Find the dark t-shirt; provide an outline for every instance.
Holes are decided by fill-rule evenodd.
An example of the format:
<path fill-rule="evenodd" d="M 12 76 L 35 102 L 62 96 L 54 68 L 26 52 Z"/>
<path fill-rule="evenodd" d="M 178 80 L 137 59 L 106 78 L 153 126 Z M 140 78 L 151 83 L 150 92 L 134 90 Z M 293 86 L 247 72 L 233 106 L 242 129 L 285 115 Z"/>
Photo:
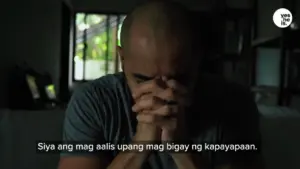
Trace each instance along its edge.
<path fill-rule="evenodd" d="M 131 109 L 133 104 L 131 95 L 123 73 L 116 73 L 118 74 L 107 75 L 91 82 L 85 84 L 73 94 L 66 112 L 64 127 L 63 141 L 74 141 L 109 142 L 114 144 L 121 143 L 129 143 L 134 135 L 137 121 Z M 196 103 L 193 107 L 187 114 L 189 139 L 194 143 L 225 144 L 255 144 L 259 148 L 260 139 L 259 128 L 259 114 L 256 105 L 252 99 L 250 92 L 240 86 L 222 79 L 209 76 L 204 76 L 200 79 L 197 94 Z M 221 164 L 226 164 L 234 162 L 243 162 L 248 156 L 258 153 L 254 151 L 240 151 L 236 152 L 230 151 L 206 151 L 201 151 L 202 160 L 206 161 L 209 168 Z M 166 153 L 152 153 L 145 165 L 144 169 L 177 169 L 171 157 Z M 107 155 L 116 156 L 118 152 L 114 151 Z M 64 154 L 61 155 L 79 155 L 77 154 Z"/>

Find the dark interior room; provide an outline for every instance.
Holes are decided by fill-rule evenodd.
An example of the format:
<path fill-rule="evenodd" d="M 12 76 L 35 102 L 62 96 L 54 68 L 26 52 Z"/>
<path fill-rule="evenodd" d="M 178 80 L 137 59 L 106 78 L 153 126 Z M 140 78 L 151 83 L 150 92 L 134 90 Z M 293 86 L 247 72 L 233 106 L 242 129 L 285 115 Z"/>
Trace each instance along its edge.
<path fill-rule="evenodd" d="M 69 112 L 73 113 L 79 109 L 83 112 L 89 112 L 81 105 L 90 104 L 88 98 L 99 94 L 91 89 L 88 96 L 75 100 L 88 85 L 97 85 L 97 80 L 114 74 L 123 73 L 128 78 L 125 70 L 129 69 L 118 46 L 123 48 L 123 23 L 134 8 L 149 1 L 147 0 L 52 0 L 44 1 L 32 0 L 22 1 L 7 1 L 2 5 L 0 13 L 3 17 L 0 31 L 2 32 L 0 68 L 0 169 L 9 169 L 125 169 L 117 159 L 110 165 L 99 164 L 92 167 L 75 160 L 65 163 L 56 146 L 65 141 L 71 141 L 70 146 L 78 142 L 92 141 L 87 137 L 66 140 L 67 124 L 85 132 L 80 125 L 96 122 L 89 114 L 80 114 L 76 116 L 68 116 Z M 300 47 L 297 39 L 300 39 L 300 1 L 288 0 L 173 0 L 188 9 L 192 33 L 186 30 L 184 34 L 192 34 L 191 47 L 198 46 L 202 55 L 199 68 L 189 72 L 191 76 L 196 72 L 219 78 L 248 90 L 258 114 L 258 131 L 260 137 L 258 150 L 260 155 L 263 169 L 300 169 Z M 230 116 L 230 122 L 254 126 L 254 121 L 246 115 L 251 108 L 239 102 L 245 98 L 241 91 L 231 91 L 221 87 L 221 82 L 215 85 L 209 85 L 214 91 L 204 90 L 208 98 L 202 98 L 208 102 L 203 109 L 213 112 L 220 108 L 221 121 L 225 119 L 227 106 L 237 111 L 238 115 Z M 114 130 L 113 125 L 122 122 L 110 118 L 109 112 L 105 112 L 104 124 L 98 124 L 103 127 L 105 140 L 121 139 L 107 130 Z M 124 98 L 117 92 L 111 90 L 107 83 L 103 93 L 104 102 L 94 102 L 98 105 L 104 104 L 113 97 Z M 105 107 L 113 112 L 118 107 L 123 106 L 121 102 L 113 102 Z M 128 166 L 132 169 L 177 169 L 168 166 L 147 168 L 136 168 Z M 202 167 L 186 167 L 191 163 L 184 163 L 179 169 L 202 169 Z M 134 18 L 127 36 L 133 36 Z M 135 66 L 147 69 L 152 62 Z M 134 100 L 136 93 L 127 82 Z M 55 147 L 42 148 L 41 142 Z M 156 14 L 168 17 L 168 11 Z M 93 125 L 85 135 L 92 135 Z M 82 116 L 92 121 L 80 121 Z M 82 137 L 74 131 L 74 138 Z M 143 10 L 140 17 L 137 13 L 135 18 L 143 18 Z M 176 32 L 177 29 L 175 25 L 170 32 Z M 134 50 L 139 51 L 143 48 L 136 46 Z M 115 132 L 119 133 L 125 127 L 121 127 Z M 172 36 L 170 43 L 177 39 Z M 141 119 L 137 117 L 138 127 Z M 236 101 L 230 100 L 237 95 Z M 178 30 L 184 26 L 178 24 Z M 201 104 L 197 109 L 201 113 Z M 161 128 L 162 135 L 166 129 Z M 162 81 L 170 82 L 162 77 Z M 192 54 L 198 57 L 198 52 Z M 149 77 L 139 77 L 144 80 Z M 240 112 L 237 107 L 243 107 Z"/>

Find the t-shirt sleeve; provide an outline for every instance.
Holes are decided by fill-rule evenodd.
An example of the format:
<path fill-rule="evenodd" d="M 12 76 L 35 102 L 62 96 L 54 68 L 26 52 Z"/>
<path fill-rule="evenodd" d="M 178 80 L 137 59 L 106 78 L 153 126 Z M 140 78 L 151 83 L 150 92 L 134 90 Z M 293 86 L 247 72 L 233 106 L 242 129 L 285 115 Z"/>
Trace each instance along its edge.
<path fill-rule="evenodd" d="M 63 143 L 94 143 L 104 141 L 104 133 L 101 126 L 101 112 L 103 109 L 98 108 L 101 101 L 91 86 L 85 85 L 79 89 L 75 91 L 70 100 L 66 111 L 63 129 Z M 68 152 L 62 152 L 61 155 L 77 155 L 80 153 Z M 94 154 L 92 153 L 81 153 L 80 154 Z"/>
<path fill-rule="evenodd" d="M 220 127 L 219 144 L 230 145 L 235 146 L 235 151 L 232 146 L 227 152 L 223 151 L 217 151 L 215 154 L 214 163 L 217 165 L 227 164 L 248 165 L 252 163 L 256 160 L 260 160 L 260 155 L 261 139 L 259 127 L 259 112 L 250 91 L 242 90 L 237 92 L 232 100 L 233 104 L 228 103 L 229 108 L 227 110 L 231 112 L 222 112 L 228 115 L 221 119 Z"/>

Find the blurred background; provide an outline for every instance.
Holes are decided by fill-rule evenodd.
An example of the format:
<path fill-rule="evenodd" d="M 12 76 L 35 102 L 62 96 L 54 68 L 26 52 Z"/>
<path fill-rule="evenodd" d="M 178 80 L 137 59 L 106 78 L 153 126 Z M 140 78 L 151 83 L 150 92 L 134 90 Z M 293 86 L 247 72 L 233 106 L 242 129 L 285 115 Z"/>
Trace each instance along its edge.
<path fill-rule="evenodd" d="M 147 0 L 112 0 L 108 1 L 96 0 L 32 0 L 18 1 L 7 1 L 1 5 L 0 13 L 2 17 L 0 29 L 2 33 L 0 67 L 0 168 L 7 169 L 55 169 L 58 161 L 58 155 L 53 154 L 45 155 L 37 154 L 35 148 L 36 141 L 43 140 L 60 140 L 65 108 L 74 90 L 83 83 L 98 78 L 107 74 L 121 71 L 119 58 L 116 52 L 116 47 L 120 42 L 120 28 L 127 13 L 135 6 Z M 300 165 L 300 62 L 299 30 L 300 18 L 300 2 L 295 0 L 177 0 L 191 10 L 191 15 L 195 28 L 195 35 L 205 42 L 207 51 L 200 71 L 221 76 L 228 79 L 249 87 L 261 113 L 261 130 L 263 138 L 263 151 L 267 169 L 299 169 Z M 288 8 L 294 17 L 291 25 L 283 29 L 276 26 L 273 22 L 273 13 L 280 8 Z"/>

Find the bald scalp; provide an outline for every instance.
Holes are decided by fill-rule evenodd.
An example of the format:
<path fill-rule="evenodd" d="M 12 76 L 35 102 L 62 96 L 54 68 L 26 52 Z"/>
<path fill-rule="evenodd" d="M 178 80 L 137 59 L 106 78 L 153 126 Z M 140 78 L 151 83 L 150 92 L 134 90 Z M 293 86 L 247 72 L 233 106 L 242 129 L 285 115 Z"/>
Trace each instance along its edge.
<path fill-rule="evenodd" d="M 122 26 L 121 31 L 121 45 L 125 52 L 130 48 L 129 43 L 132 32 L 134 34 L 133 27 L 143 26 L 147 28 L 155 39 L 164 40 L 167 42 L 180 42 L 175 46 L 189 46 L 191 43 L 192 31 L 191 26 L 189 20 L 189 14 L 187 9 L 183 6 L 175 2 L 165 1 L 151 1 L 153 2 L 148 2 L 135 8 L 125 19 Z"/>

